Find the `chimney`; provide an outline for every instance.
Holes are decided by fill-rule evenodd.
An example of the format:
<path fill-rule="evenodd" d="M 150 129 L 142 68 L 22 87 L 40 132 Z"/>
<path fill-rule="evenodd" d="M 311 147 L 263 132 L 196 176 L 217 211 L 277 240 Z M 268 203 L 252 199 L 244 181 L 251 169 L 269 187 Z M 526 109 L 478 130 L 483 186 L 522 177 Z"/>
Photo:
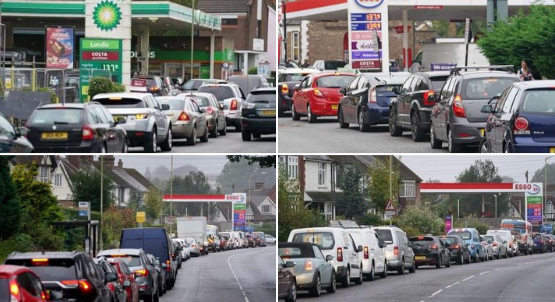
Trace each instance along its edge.
<path fill-rule="evenodd" d="M 108 169 L 112 169 L 114 167 L 115 157 L 112 155 L 107 155 L 105 156 L 104 157 L 104 163 L 105 165 Z"/>
<path fill-rule="evenodd" d="M 67 158 L 70 164 L 78 169 L 80 169 L 80 156 L 78 155 L 69 155 L 65 158 Z"/>
<path fill-rule="evenodd" d="M 119 159 L 118 162 L 118 166 L 119 168 L 123 168 L 123 164 L 122 159 Z"/>

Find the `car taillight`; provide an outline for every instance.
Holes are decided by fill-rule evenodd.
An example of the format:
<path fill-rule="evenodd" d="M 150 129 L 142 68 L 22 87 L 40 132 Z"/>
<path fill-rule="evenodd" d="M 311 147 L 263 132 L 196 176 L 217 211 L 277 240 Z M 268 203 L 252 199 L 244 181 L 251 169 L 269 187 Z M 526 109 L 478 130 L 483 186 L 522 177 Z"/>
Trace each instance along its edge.
<path fill-rule="evenodd" d="M 498 243 L 495 242 L 491 245 L 494 246 L 498 246 Z"/>
<path fill-rule="evenodd" d="M 166 266 L 167 264 L 166 271 L 170 271 L 170 260 L 166 260 Z"/>
<path fill-rule="evenodd" d="M 148 270 L 144 269 L 140 269 L 142 270 L 135 270 L 134 272 L 136 277 L 139 277 L 148 276 Z"/>
<path fill-rule="evenodd" d="M 460 95 L 456 95 L 453 102 L 453 113 L 458 117 L 466 117 L 465 110 L 463 106 L 462 100 Z"/>
<path fill-rule="evenodd" d="M 135 117 L 138 121 L 139 120 L 147 119 L 148 115 L 146 114 L 136 114 Z"/>
<path fill-rule="evenodd" d="M 94 138 L 94 133 L 93 129 L 87 126 L 83 126 L 82 131 L 82 140 L 85 141 L 93 140 Z"/>
<path fill-rule="evenodd" d="M 150 88 L 151 93 L 153 91 L 157 91 L 161 89 L 157 86 L 153 86 L 151 87 Z"/>
<path fill-rule="evenodd" d="M 189 116 L 184 112 L 181 112 L 181 113 L 178 118 L 179 121 L 185 121 L 189 120 Z"/>
<path fill-rule="evenodd" d="M 285 95 L 289 94 L 289 88 L 287 84 L 283 84 L 282 87 L 281 92 L 283 92 L 281 93 Z"/>
<path fill-rule="evenodd" d="M 236 99 L 234 99 L 231 101 L 230 110 L 237 110 L 238 102 Z"/>
<path fill-rule="evenodd" d="M 530 130 L 529 123 L 527 119 L 523 117 L 519 117 L 515 120 L 514 125 L 513 133 L 523 135 L 530 134 Z"/>
<path fill-rule="evenodd" d="M 11 280 L 10 283 L 10 289 L 11 297 L 10 302 L 21 301 L 21 293 L 19 289 L 19 286 L 15 280 Z"/>
<path fill-rule="evenodd" d="M 371 89 L 371 91 L 369 91 L 369 103 L 377 103 L 376 91 L 375 89 Z"/>
<path fill-rule="evenodd" d="M 213 109 L 211 108 L 213 107 L 208 107 L 206 110 L 206 114 L 210 115 L 214 113 Z"/>
<path fill-rule="evenodd" d="M 436 93 L 435 92 L 434 90 L 429 90 L 425 92 L 423 97 L 424 101 L 424 105 L 427 106 L 431 106 L 435 104 L 435 101 L 429 101 L 430 96 L 432 96 Z"/>
<path fill-rule="evenodd" d="M 369 258 L 368 247 L 369 246 L 364 246 L 364 250 L 363 248 L 364 254 L 364 259 L 368 259 Z"/>
<path fill-rule="evenodd" d="M 92 287 L 88 280 L 64 280 L 60 282 L 67 286 L 76 287 L 84 291 L 89 291 Z"/>
<path fill-rule="evenodd" d="M 437 250 L 438 248 L 439 247 L 435 244 L 433 244 L 429 247 L 432 249 L 433 249 Z"/>
<path fill-rule="evenodd" d="M 113 284 L 111 283 L 107 283 L 107 287 L 113 292 L 115 291 L 115 288 Z"/>
<path fill-rule="evenodd" d="M 337 249 L 337 260 L 338 262 L 342 262 L 343 260 L 343 256 L 342 249 L 343 248 L 339 247 Z"/>
<path fill-rule="evenodd" d="M 314 96 L 320 98 L 324 98 L 324 96 L 320 90 L 319 89 L 315 89 L 313 92 Z"/>
<path fill-rule="evenodd" d="M 313 269 L 313 265 L 311 261 L 307 261 L 305 264 L 305 268 L 304 266 L 305 271 L 311 271 Z"/>
<path fill-rule="evenodd" d="M 394 255 L 398 255 L 399 253 L 399 247 L 398 246 L 394 246 Z"/>
<path fill-rule="evenodd" d="M 454 244 L 453 249 L 458 249 L 461 247 L 459 245 L 455 245 Z"/>

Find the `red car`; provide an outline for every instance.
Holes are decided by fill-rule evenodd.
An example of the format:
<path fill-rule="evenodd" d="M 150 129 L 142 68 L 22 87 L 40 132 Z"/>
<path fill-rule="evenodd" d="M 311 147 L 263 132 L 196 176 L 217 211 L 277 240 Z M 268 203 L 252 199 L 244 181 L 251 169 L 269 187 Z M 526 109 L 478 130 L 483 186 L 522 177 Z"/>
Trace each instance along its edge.
<path fill-rule="evenodd" d="M 139 287 L 135 280 L 135 276 L 133 272 L 129 269 L 125 262 L 119 258 L 107 258 L 108 262 L 116 269 L 120 283 L 122 283 L 127 293 L 127 302 L 139 302 Z"/>
<path fill-rule="evenodd" d="M 306 115 L 309 123 L 314 123 L 318 116 L 337 116 L 338 110 L 338 106 L 341 96 L 340 89 L 348 86 L 355 78 L 355 74 L 345 73 L 317 73 L 306 76 L 296 89 L 292 99 L 292 120 L 299 120 L 301 116 Z"/>
<path fill-rule="evenodd" d="M 4 301 L 4 298 L 12 302 L 49 302 L 49 298 L 47 293 L 38 276 L 31 270 L 25 267 L 10 265 L 0 265 L 0 301 Z"/>

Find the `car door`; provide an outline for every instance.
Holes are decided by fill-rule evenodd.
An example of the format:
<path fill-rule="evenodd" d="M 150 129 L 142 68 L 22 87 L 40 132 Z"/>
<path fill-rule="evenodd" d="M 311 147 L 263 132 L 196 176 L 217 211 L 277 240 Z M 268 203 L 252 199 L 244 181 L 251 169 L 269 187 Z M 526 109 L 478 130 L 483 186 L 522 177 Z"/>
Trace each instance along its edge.
<path fill-rule="evenodd" d="M 200 137 L 205 134 L 206 128 L 206 119 L 205 115 L 201 112 L 199 107 L 197 106 L 195 102 L 193 102 L 189 99 L 187 99 L 185 106 L 186 110 L 187 110 L 193 115 L 195 120 L 196 120 L 197 136 Z"/>
<path fill-rule="evenodd" d="M 109 288 L 105 285 L 104 281 L 104 277 L 102 273 L 95 264 L 91 258 L 87 256 L 83 256 L 83 266 L 84 272 L 87 276 L 89 280 L 97 290 L 98 296 L 103 297 L 98 300 L 105 301 L 109 301 L 111 298 L 111 294 Z"/>
<path fill-rule="evenodd" d="M 498 106 L 500 112 L 495 112 L 492 116 L 492 122 L 491 120 L 492 128 L 492 132 L 494 132 L 495 144 L 495 148 L 494 152 L 504 152 L 503 147 L 506 138 L 506 134 L 510 131 L 512 131 L 512 127 L 514 114 L 517 106 L 515 106 L 516 100 L 518 99 L 519 89 L 515 87 L 510 87 L 510 89 L 505 91 L 506 95 L 504 101 L 502 105 Z M 510 140 L 510 136 L 507 139 Z"/>
<path fill-rule="evenodd" d="M 99 106 L 95 106 L 93 107 L 89 107 L 87 111 L 91 111 L 97 116 L 99 123 L 97 126 L 99 131 L 103 131 L 106 143 L 107 153 L 122 151 L 121 150 L 117 150 L 117 146 L 119 142 L 119 139 L 114 127 L 115 127 L 115 123 L 112 118 L 111 120 L 107 117 Z"/>
<path fill-rule="evenodd" d="M 303 92 L 305 88 L 308 81 L 309 76 L 306 76 L 301 82 L 293 94 L 292 103 L 293 101 L 293 106 L 296 112 L 305 114 L 301 106 L 301 103 L 304 103 L 303 98 Z"/>
<path fill-rule="evenodd" d="M 111 114 L 106 108 L 102 106 L 98 106 L 97 109 L 104 113 L 105 118 L 110 122 L 110 131 L 114 136 L 114 152 L 120 152 L 123 150 L 123 146 L 126 142 L 126 135 L 125 131 L 122 127 L 115 123 L 111 122 L 115 120 Z"/>
<path fill-rule="evenodd" d="M 385 259 L 384 250 L 380 245 L 381 242 L 379 238 L 376 233 L 369 233 L 370 241 L 370 251 L 371 251 L 373 255 L 373 259 L 375 260 L 375 265 L 376 271 L 382 272 L 386 268 L 384 267 Z"/>
<path fill-rule="evenodd" d="M 409 246 L 408 239 L 404 233 L 399 231 L 396 231 L 399 242 L 399 249 L 402 249 L 404 256 L 405 262 L 405 266 L 408 267 L 412 265 L 414 257 L 414 253 L 412 248 Z"/>
<path fill-rule="evenodd" d="M 420 79 L 416 76 L 411 76 L 406 80 L 401 88 L 401 94 L 397 104 L 397 117 L 400 124 L 405 125 L 410 124 L 410 104 L 412 93 L 416 84 Z"/>
<path fill-rule="evenodd" d="M 350 265 L 352 269 L 351 273 L 351 277 L 358 276 L 362 273 L 361 270 L 361 261 L 359 258 L 359 254 L 357 250 L 357 246 L 354 241 L 352 237 L 349 233 L 346 233 L 348 237 L 347 243 L 348 241 L 350 246 L 349 250 L 350 260 Z"/>
<path fill-rule="evenodd" d="M 367 77 L 361 74 L 361 77 L 357 84 L 356 90 L 353 93 L 352 100 L 353 104 L 352 108 L 352 112 L 349 112 L 349 115 L 351 115 L 352 121 L 354 123 L 358 123 L 358 115 L 359 111 L 363 108 L 368 106 L 369 92 L 371 88 L 371 83 Z"/>
<path fill-rule="evenodd" d="M 354 96 L 353 94 L 357 89 L 359 81 L 362 79 L 363 75 L 360 75 L 352 81 L 346 88 L 346 94 L 340 99 L 343 117 L 345 122 L 350 123 L 354 123 L 356 114 L 356 103 L 354 100 Z"/>
<path fill-rule="evenodd" d="M 155 122 L 157 126 L 158 131 L 158 136 L 160 140 L 165 139 L 168 129 L 168 118 L 166 114 L 161 109 L 161 107 L 157 100 L 153 97 L 152 96 L 148 96 L 149 101 L 150 105 L 153 110 L 155 117 Z"/>
<path fill-rule="evenodd" d="M 312 246 L 316 258 L 318 262 L 318 267 L 320 272 L 321 280 L 322 284 L 331 284 L 332 280 L 332 275 L 334 279 L 336 277 L 332 274 L 332 266 L 326 261 L 324 256 L 319 247 L 315 245 Z"/>
<path fill-rule="evenodd" d="M 443 86 L 440 94 L 440 98 L 432 110 L 432 118 L 434 130 L 435 137 L 444 141 L 448 140 L 447 139 L 446 129 L 447 117 L 449 110 L 450 98 L 452 94 L 452 90 L 454 85 L 456 81 L 456 77 L 450 77 Z"/>

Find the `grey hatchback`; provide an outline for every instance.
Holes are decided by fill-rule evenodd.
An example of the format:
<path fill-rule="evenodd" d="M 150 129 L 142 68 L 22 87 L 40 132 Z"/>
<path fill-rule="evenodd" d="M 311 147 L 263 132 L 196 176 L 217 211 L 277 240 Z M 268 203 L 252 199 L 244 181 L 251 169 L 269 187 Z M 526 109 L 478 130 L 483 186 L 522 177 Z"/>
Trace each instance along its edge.
<path fill-rule="evenodd" d="M 451 69 L 451 74 L 443 86 L 431 113 L 430 140 L 432 149 L 438 149 L 442 147 L 442 142 L 447 142 L 449 152 L 459 152 L 464 145 L 479 144 L 482 139 L 488 114 L 481 112 L 481 108 L 493 98 L 501 94 L 512 83 L 520 81 L 519 77 L 514 73 L 511 65 L 504 66 L 490 66 L 456 67 Z M 474 71 L 461 71 L 464 69 L 477 69 Z"/>

